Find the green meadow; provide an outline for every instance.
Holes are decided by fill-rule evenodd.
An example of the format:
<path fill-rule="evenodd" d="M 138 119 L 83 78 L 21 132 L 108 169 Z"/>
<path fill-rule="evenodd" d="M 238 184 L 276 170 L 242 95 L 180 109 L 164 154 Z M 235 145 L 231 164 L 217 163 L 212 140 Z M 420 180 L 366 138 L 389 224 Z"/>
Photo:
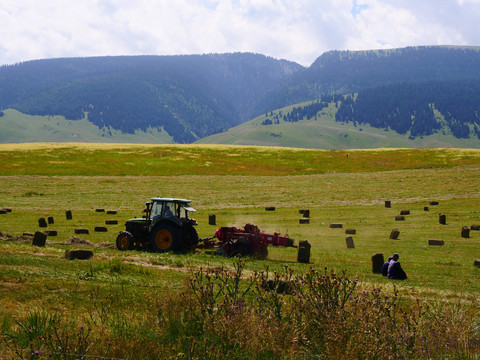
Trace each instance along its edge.
<path fill-rule="evenodd" d="M 299 328 L 312 329 L 298 320 L 295 313 L 279 312 L 280 302 L 291 305 L 287 296 L 266 294 L 248 287 L 249 279 L 267 271 L 283 279 L 289 271 L 299 276 L 315 272 L 328 274 L 345 270 L 348 278 L 357 281 L 355 291 L 350 294 L 342 281 L 332 281 L 339 293 L 350 295 L 379 292 L 398 297 L 397 303 L 416 314 L 409 318 L 408 326 L 452 329 L 450 336 L 457 336 L 462 352 L 430 343 L 431 354 L 421 350 L 418 343 L 411 345 L 387 343 L 395 358 L 433 358 L 458 353 L 467 358 L 478 358 L 478 347 L 468 348 L 464 342 L 479 341 L 480 307 L 480 270 L 473 262 L 479 259 L 480 231 L 471 230 L 468 239 L 461 236 L 462 227 L 480 224 L 480 151 L 464 149 L 392 149 L 329 151 L 283 148 L 202 145 L 50 144 L 0 144 L 0 207 L 12 210 L 0 216 L 0 312 L 4 341 L 0 354 L 20 358 L 47 357 L 57 353 L 74 357 L 87 354 L 114 358 L 174 358 L 356 358 L 385 358 L 383 353 L 369 353 L 365 344 L 357 336 L 318 331 L 323 335 L 302 334 L 312 341 L 300 341 Z M 311 246 L 310 264 L 297 262 L 297 248 L 269 248 L 269 257 L 263 261 L 247 258 L 239 270 L 238 259 L 225 258 L 205 251 L 179 255 L 135 251 L 121 252 L 114 248 L 115 239 L 127 219 L 141 215 L 146 201 L 157 196 L 192 199 L 200 237 L 211 237 L 219 226 L 241 226 L 251 222 L 266 231 L 287 234 L 296 241 L 308 240 Z M 245 299 L 268 299 L 269 306 L 254 309 L 271 309 L 271 324 L 249 312 L 240 318 L 218 316 L 230 299 L 239 300 L 238 292 L 215 289 L 216 285 L 202 278 L 196 283 L 189 280 L 209 269 L 226 269 L 228 274 L 219 275 L 218 284 L 234 284 L 237 275 Z M 409 278 L 403 282 L 393 281 L 372 272 L 371 256 L 380 252 L 386 257 L 396 252 Z M 55 220 L 45 230 L 57 230 L 57 236 L 48 236 L 46 247 L 35 247 L 23 234 L 39 231 L 38 218 L 51 216 Z M 336 309 L 334 316 L 312 326 L 352 327 L 352 335 L 361 327 Z M 64 259 L 64 252 L 69 249 L 93 250 L 93 259 L 85 261 Z M 356 305 L 370 314 L 380 309 L 373 299 Z M 355 229 L 353 250 L 346 247 L 346 229 Z M 61 332 L 76 335 L 75 352 L 66 343 Z M 301 209 L 310 209 L 309 224 L 300 224 Z M 421 314 L 426 319 L 443 319 L 441 323 L 415 322 Z M 40 321 L 45 331 L 40 335 L 29 329 Z M 285 338 L 285 345 L 269 340 L 273 334 Z M 88 326 L 91 335 L 78 334 L 78 326 Z M 430 239 L 443 240 L 444 246 L 429 246 Z M 402 210 L 410 211 L 403 221 L 395 220 Z M 396 241 L 389 238 L 393 228 L 401 233 Z M 217 225 L 208 225 L 208 217 L 216 214 Z M 393 307 L 382 302 L 383 310 L 393 315 Z M 52 317 L 62 318 L 61 328 L 51 322 Z M 77 228 L 88 228 L 89 234 L 74 234 Z M 96 226 L 107 226 L 108 232 L 94 232 Z M 446 224 L 439 224 L 439 214 L 446 214 Z M 253 356 L 251 345 L 264 349 Z M 65 211 L 72 210 L 73 219 L 66 220 Z M 150 350 L 155 342 L 164 352 Z M 398 329 L 401 316 L 398 312 L 398 322 L 388 323 Z M 117 220 L 118 224 L 106 225 L 106 220 Z M 222 334 L 212 343 L 212 333 Z M 341 228 L 331 228 L 332 223 L 343 224 Z M 267 206 L 274 206 L 276 211 L 265 211 Z M 212 294 L 208 299 L 198 294 Z M 199 318 L 188 317 L 198 312 Z"/>

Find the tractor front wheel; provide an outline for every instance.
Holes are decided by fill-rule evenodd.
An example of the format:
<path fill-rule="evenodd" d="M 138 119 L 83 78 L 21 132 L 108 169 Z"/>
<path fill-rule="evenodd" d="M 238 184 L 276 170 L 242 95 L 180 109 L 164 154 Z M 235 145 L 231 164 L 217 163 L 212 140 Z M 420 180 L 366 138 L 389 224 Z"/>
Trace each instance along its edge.
<path fill-rule="evenodd" d="M 129 250 L 133 249 L 134 243 L 133 235 L 130 232 L 126 231 L 121 231 L 117 237 L 116 242 L 117 249 L 123 251 Z"/>
<path fill-rule="evenodd" d="M 178 250 L 181 240 L 180 237 L 180 233 L 178 229 L 171 224 L 165 223 L 156 226 L 152 232 L 151 237 L 150 243 L 153 249 L 158 252 L 165 252 L 174 251 Z"/>

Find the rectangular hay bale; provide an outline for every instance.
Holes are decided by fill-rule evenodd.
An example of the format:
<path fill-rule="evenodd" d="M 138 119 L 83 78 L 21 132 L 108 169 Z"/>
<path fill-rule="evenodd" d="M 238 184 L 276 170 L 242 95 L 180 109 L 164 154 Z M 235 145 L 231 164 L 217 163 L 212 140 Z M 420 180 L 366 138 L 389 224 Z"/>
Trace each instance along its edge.
<path fill-rule="evenodd" d="M 354 241 L 352 236 L 348 236 L 347 238 L 346 236 L 346 244 L 348 249 L 352 249 L 355 248 Z"/>

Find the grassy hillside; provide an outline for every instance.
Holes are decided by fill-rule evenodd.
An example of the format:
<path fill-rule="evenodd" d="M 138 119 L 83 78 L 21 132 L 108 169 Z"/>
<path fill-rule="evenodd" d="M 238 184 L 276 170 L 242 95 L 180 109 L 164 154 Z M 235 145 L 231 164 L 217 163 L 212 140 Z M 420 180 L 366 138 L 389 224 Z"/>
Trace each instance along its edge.
<path fill-rule="evenodd" d="M 53 350 L 71 354 L 83 354 L 111 358 L 199 358 L 278 359 L 288 353 L 291 360 L 320 353 L 333 360 L 340 353 L 352 358 L 365 358 L 362 351 L 385 359 L 389 353 L 404 354 L 406 358 L 441 358 L 461 354 L 470 359 L 478 350 L 480 271 L 473 263 L 479 258 L 480 232 L 471 230 L 469 239 L 460 237 L 462 227 L 480 223 L 480 150 L 444 149 L 420 149 L 329 151 L 282 148 L 195 145 L 73 144 L 0 144 L 0 207 L 13 210 L 0 216 L 0 315 L 3 338 L 0 353 L 15 356 L 15 349 L 27 357 L 39 350 L 38 358 L 47 358 Z M 238 274 L 238 260 L 213 255 L 206 251 L 183 255 L 134 251 L 120 252 L 112 246 L 126 219 L 141 215 L 146 200 L 153 196 L 192 198 L 200 237 L 212 236 L 217 227 L 254 223 L 265 231 L 288 233 L 295 241 L 308 240 L 312 247 L 309 265 L 297 262 L 297 248 L 270 248 L 267 260 L 246 259 L 242 274 Z M 290 270 L 297 276 L 321 275 L 346 270 L 349 281 L 358 280 L 350 305 L 338 312 L 317 302 L 321 313 L 330 315 L 311 329 L 307 319 L 296 317 L 295 309 L 309 310 L 309 304 L 283 294 L 262 291 L 260 287 L 247 288 L 251 277 L 267 270 L 283 280 Z M 387 256 L 397 251 L 409 279 L 397 283 L 372 272 L 371 255 L 381 253 Z M 38 217 L 54 217 L 46 229 L 58 231 L 43 248 L 35 247 L 23 233 L 39 231 Z M 65 250 L 88 249 L 95 254 L 90 261 L 70 261 L 64 258 Z M 299 209 L 310 209 L 310 224 L 299 224 Z M 355 229 L 353 250 L 346 247 L 346 229 Z M 119 220 L 105 232 L 94 232 L 95 226 L 105 226 L 105 220 Z M 206 272 L 227 269 L 223 276 L 207 278 Z M 444 240 L 445 246 L 428 246 L 428 239 Z M 228 298 L 235 288 L 238 279 L 242 296 Z M 88 235 L 74 235 L 77 227 L 91 230 Z M 398 240 L 388 238 L 393 228 L 401 231 Z M 378 331 L 381 319 L 396 321 Z M 404 221 L 395 220 L 402 210 L 410 210 Z M 347 280 L 332 281 L 332 292 Z M 209 225 L 210 214 L 216 214 L 217 225 Z M 439 224 L 439 214 L 446 214 L 447 224 Z M 66 209 L 72 210 L 73 220 L 65 219 Z M 95 211 L 99 209 L 117 210 L 116 214 Z M 275 211 L 266 211 L 265 206 L 275 206 Z M 332 223 L 342 224 L 342 228 L 331 228 Z M 385 207 L 385 200 L 391 200 L 391 208 Z M 371 342 L 383 344 L 371 349 Z"/>
<path fill-rule="evenodd" d="M 355 125 L 351 123 L 342 123 L 334 121 L 337 109 L 334 104 L 330 104 L 328 108 L 324 109 L 316 119 L 304 120 L 292 123 L 281 120 L 279 124 L 261 125 L 265 120 L 273 118 L 270 114 L 260 116 L 250 121 L 230 129 L 226 132 L 217 134 L 198 140 L 197 144 L 222 144 L 276 146 L 321 149 L 357 149 L 380 148 L 420 148 L 447 147 L 470 148 L 480 148 L 480 139 L 473 137 L 466 139 L 459 139 L 452 135 L 450 131 L 437 133 L 433 135 L 418 137 L 414 139 L 409 139 L 409 134 L 401 135 L 394 131 L 387 131 L 366 125 Z M 287 113 L 295 106 L 289 106 L 272 112 L 273 116 Z M 311 102 L 294 105 L 297 106 L 307 105 Z"/>
<path fill-rule="evenodd" d="M 126 134 L 112 128 L 105 128 L 101 129 L 90 122 L 85 118 L 81 120 L 68 120 L 61 116 L 33 116 L 25 114 L 13 109 L 8 109 L 3 111 L 4 115 L 0 119 L 0 143 L 7 143 L 52 142 L 104 142 L 109 143 L 113 142 L 138 143 L 172 143 L 172 138 L 165 132 L 160 132 L 156 129 L 151 129 L 146 132 L 138 131 L 134 134 Z"/>

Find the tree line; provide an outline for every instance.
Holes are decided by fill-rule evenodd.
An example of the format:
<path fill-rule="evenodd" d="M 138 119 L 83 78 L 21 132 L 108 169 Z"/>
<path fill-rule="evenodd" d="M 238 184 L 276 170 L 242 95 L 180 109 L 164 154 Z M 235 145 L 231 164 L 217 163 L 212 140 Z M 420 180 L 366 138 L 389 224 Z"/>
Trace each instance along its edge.
<path fill-rule="evenodd" d="M 409 133 L 411 137 L 430 135 L 446 127 L 456 138 L 468 138 L 472 132 L 480 139 L 480 104 L 478 100 L 480 96 L 480 81 L 433 81 L 424 83 L 405 83 L 383 86 L 359 91 L 356 96 L 349 95 L 342 102 L 336 114 L 336 122 L 350 122 L 355 124 L 368 124 L 377 128 L 391 129 L 401 134 Z"/>

